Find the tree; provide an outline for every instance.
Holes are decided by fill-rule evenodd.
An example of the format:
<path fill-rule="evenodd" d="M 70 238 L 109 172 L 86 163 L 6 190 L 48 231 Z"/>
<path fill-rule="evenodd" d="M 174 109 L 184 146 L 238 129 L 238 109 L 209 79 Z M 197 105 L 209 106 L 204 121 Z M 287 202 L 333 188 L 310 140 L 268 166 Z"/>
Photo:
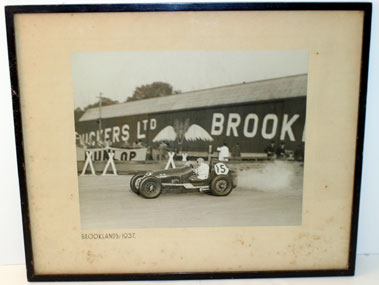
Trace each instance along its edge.
<path fill-rule="evenodd" d="M 181 93 L 181 91 L 179 90 L 174 90 L 172 86 L 168 83 L 162 82 L 152 82 L 154 83 L 143 85 L 142 85 L 136 88 L 132 96 L 127 98 L 126 102 L 139 100 L 158 97 L 167 96 Z"/>
<path fill-rule="evenodd" d="M 80 118 L 84 113 L 84 111 L 79 107 L 75 109 L 74 112 L 74 117 L 75 125 L 76 125 Z"/>
<path fill-rule="evenodd" d="M 106 106 L 116 104 L 120 103 L 118 102 L 120 101 L 110 99 L 110 98 L 105 97 L 101 97 L 101 102 L 103 107 Z M 91 104 L 87 106 L 83 109 L 85 111 L 90 108 L 92 108 L 99 107 L 100 103 L 98 100 L 96 103 Z"/>
<path fill-rule="evenodd" d="M 77 107 L 74 111 L 74 118 L 75 124 L 77 124 L 80 118 L 85 112 L 87 110 L 90 108 L 92 108 L 99 107 L 100 103 L 98 100 L 96 103 L 91 104 L 87 106 L 82 109 L 79 107 Z M 120 101 L 110 99 L 110 98 L 105 97 L 101 97 L 102 102 L 102 106 L 106 106 L 116 104 L 120 103 L 118 102 Z"/>

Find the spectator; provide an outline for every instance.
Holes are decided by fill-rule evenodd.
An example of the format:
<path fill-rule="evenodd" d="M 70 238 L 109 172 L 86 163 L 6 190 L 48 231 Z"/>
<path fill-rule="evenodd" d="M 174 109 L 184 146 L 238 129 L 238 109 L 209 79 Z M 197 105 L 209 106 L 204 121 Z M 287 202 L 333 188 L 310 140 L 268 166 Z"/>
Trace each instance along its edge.
<path fill-rule="evenodd" d="M 280 159 L 285 159 L 287 155 L 286 152 L 285 144 L 284 142 L 280 142 L 280 146 L 277 148 L 276 153 L 277 157 Z"/>
<path fill-rule="evenodd" d="M 96 147 L 99 148 L 103 148 L 104 147 L 104 143 L 100 140 L 97 140 L 96 143 Z"/>
<path fill-rule="evenodd" d="M 264 149 L 266 150 L 264 150 L 267 155 L 267 158 L 271 160 L 275 158 L 275 142 L 273 141 L 271 141 L 269 145 Z"/>
<path fill-rule="evenodd" d="M 125 140 L 121 146 L 121 148 L 126 148 L 127 149 L 131 148 L 131 147 L 128 141 L 126 139 L 126 142 Z"/>
<path fill-rule="evenodd" d="M 300 161 L 304 161 L 304 148 L 303 144 L 299 144 L 296 149 L 294 155 L 295 156 L 295 160 Z"/>
<path fill-rule="evenodd" d="M 112 143 L 109 138 L 107 138 L 104 144 L 104 147 L 107 148 L 111 147 Z"/>
<path fill-rule="evenodd" d="M 153 148 L 151 146 L 147 146 L 146 149 L 146 160 L 153 160 Z"/>
<path fill-rule="evenodd" d="M 241 160 L 241 151 L 239 143 L 236 143 L 235 147 L 233 149 L 233 158 L 236 160 Z"/>
<path fill-rule="evenodd" d="M 143 146 L 140 140 L 138 140 L 133 143 L 133 148 L 136 149 L 142 148 Z"/>
<path fill-rule="evenodd" d="M 217 151 L 219 151 L 218 160 L 223 161 L 228 161 L 230 154 L 229 148 L 228 147 L 226 143 L 224 143 L 223 146 L 217 148 Z"/>
<path fill-rule="evenodd" d="M 159 152 L 158 160 L 161 161 L 162 161 L 165 156 L 165 153 L 167 148 L 167 144 L 163 141 L 159 144 L 158 148 Z"/>

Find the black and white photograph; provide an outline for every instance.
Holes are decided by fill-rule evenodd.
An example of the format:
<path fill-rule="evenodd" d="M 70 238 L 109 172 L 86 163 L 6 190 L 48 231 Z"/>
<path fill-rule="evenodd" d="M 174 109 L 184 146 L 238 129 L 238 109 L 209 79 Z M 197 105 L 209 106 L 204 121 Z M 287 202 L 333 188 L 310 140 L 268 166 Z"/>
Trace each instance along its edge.
<path fill-rule="evenodd" d="M 367 3 L 208 3 L 121 4 L 5 6 L 10 82 L 9 89 L 16 150 L 20 209 L 19 222 L 22 227 L 27 277 L 28 281 L 96 281 L 181 280 L 342 276 L 355 275 L 358 227 L 360 200 L 366 108 L 372 103 L 366 100 L 370 35 L 371 5 Z"/>
<path fill-rule="evenodd" d="M 190 51 L 131 51 L 81 52 L 73 53 L 71 57 L 77 160 L 81 229 L 88 230 L 143 228 L 227 227 L 256 226 L 294 226 L 302 224 L 303 177 L 304 167 L 306 107 L 308 71 L 308 52 L 304 50 L 278 50 Z"/>

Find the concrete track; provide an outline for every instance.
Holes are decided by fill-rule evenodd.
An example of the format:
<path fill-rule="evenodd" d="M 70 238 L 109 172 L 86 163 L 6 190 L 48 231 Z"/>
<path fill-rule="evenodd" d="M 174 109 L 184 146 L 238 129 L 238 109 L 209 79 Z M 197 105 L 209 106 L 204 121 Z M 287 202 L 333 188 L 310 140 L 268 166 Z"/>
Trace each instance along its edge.
<path fill-rule="evenodd" d="M 199 227 L 248 226 L 285 226 L 301 224 L 302 202 L 302 189 L 295 191 L 264 191 L 256 188 L 238 187 L 227 197 L 217 197 L 197 192 L 182 192 L 178 191 L 163 193 L 156 199 L 145 199 L 133 193 L 129 188 L 130 175 L 113 176 L 79 177 L 81 220 L 82 229 L 111 229 L 177 227 Z M 298 171 L 290 187 L 302 187 L 302 171 Z"/>

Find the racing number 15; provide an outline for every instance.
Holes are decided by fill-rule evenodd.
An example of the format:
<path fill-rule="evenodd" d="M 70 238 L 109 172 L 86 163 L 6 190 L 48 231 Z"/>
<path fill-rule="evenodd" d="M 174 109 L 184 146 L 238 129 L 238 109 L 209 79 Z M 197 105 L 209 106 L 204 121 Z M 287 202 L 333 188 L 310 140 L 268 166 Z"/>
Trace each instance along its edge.
<path fill-rule="evenodd" d="M 226 175 L 229 171 L 228 167 L 224 164 L 222 163 L 218 163 L 213 167 L 215 167 L 215 171 L 217 175 Z"/>

